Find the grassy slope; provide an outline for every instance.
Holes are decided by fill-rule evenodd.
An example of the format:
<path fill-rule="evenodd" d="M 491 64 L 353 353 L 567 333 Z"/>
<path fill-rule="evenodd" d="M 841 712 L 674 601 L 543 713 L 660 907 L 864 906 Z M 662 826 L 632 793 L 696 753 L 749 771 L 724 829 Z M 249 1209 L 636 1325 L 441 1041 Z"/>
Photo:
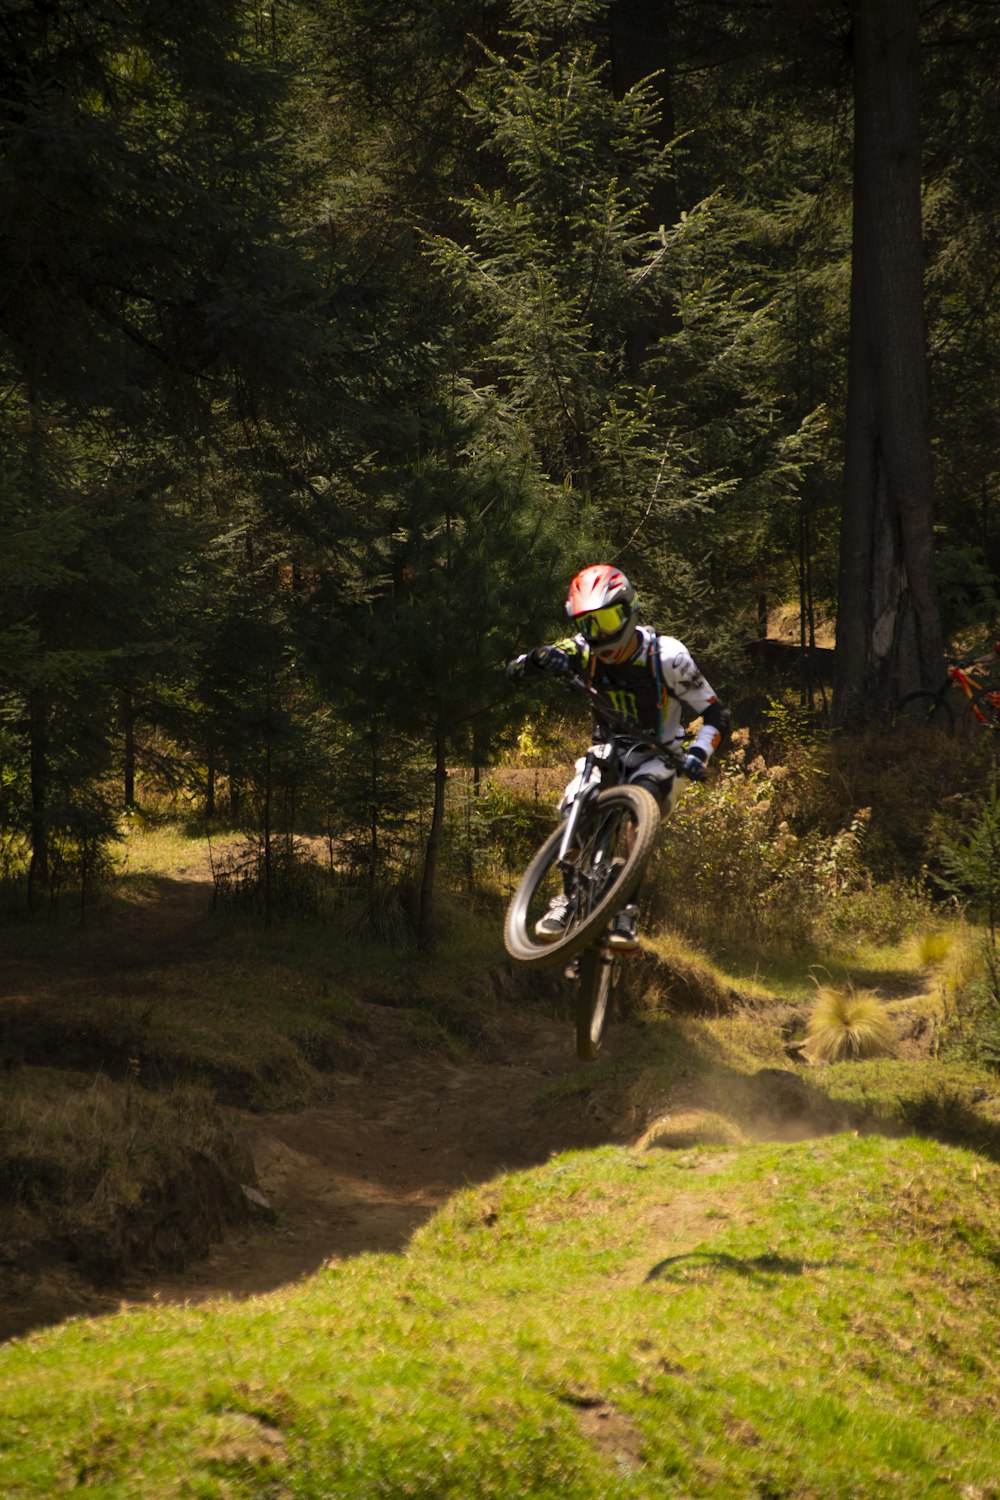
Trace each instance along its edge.
<path fill-rule="evenodd" d="M 292 1292 L 213 1308 L 133 1311 L 97 1322 L 77 1322 L 0 1350 L 0 1487 L 6 1497 L 49 1496 L 72 1489 L 106 1497 L 381 1496 L 771 1496 L 992 1495 L 997 1481 L 998 1168 L 963 1150 L 928 1142 L 845 1134 L 792 1144 L 643 1152 L 613 1147 L 555 1158 L 546 1167 L 461 1193 L 423 1230 L 403 1257 L 368 1256 L 334 1266 Z"/>

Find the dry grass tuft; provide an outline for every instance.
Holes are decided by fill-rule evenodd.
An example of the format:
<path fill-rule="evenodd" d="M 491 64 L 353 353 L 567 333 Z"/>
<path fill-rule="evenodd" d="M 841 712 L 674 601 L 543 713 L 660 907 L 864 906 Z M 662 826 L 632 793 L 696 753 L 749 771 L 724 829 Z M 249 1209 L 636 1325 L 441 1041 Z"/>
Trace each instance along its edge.
<path fill-rule="evenodd" d="M 70 1261 L 96 1280 L 114 1279 L 137 1265 L 180 1265 L 205 1252 L 226 1226 L 248 1216 L 239 1183 L 254 1181 L 252 1164 L 246 1149 L 208 1092 L 191 1086 L 160 1095 L 140 1088 L 134 1078 L 124 1081 L 50 1069 L 17 1068 L 0 1080 L 0 1231 L 5 1241 L 6 1264 L 30 1264 L 37 1251 L 39 1225 L 46 1226 L 49 1239 L 65 1247 Z"/>
<path fill-rule="evenodd" d="M 654 1121 L 634 1145 L 640 1151 L 653 1148 L 682 1150 L 697 1146 L 739 1145 L 745 1141 L 745 1136 L 735 1123 L 712 1111 L 697 1109 L 688 1109 L 664 1116 Z"/>
<path fill-rule="evenodd" d="M 830 1062 L 889 1055 L 894 1051 L 894 1034 L 891 1020 L 878 996 L 869 991 L 855 990 L 852 985 L 845 992 L 827 984 L 819 988 L 807 1025 L 808 1051 L 815 1060 Z"/>

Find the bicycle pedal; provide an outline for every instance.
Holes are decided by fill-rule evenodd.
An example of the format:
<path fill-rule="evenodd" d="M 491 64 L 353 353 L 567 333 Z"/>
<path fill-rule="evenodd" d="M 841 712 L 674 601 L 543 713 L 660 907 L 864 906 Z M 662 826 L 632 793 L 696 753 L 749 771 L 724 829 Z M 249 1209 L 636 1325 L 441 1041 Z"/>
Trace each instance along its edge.
<path fill-rule="evenodd" d="M 573 981 L 579 978 L 579 959 L 574 959 L 564 967 L 564 977 L 568 980 Z"/>

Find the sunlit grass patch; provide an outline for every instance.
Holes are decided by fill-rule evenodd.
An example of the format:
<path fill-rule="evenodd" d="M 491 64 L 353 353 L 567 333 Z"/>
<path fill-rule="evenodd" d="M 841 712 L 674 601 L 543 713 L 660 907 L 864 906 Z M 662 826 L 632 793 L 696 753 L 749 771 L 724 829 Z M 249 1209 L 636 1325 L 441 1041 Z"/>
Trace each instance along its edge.
<path fill-rule="evenodd" d="M 734 1121 L 715 1111 L 698 1109 L 682 1109 L 655 1119 L 635 1144 L 637 1149 L 644 1150 L 656 1147 L 675 1150 L 701 1145 L 712 1146 L 735 1145 L 746 1141 L 743 1133 Z"/>
<path fill-rule="evenodd" d="M 115 849 L 115 866 L 120 876 L 186 876 L 194 872 L 206 880 L 211 879 L 210 842 L 204 835 L 193 835 L 183 824 L 158 822 L 148 823 L 139 818 L 123 819 L 121 843 Z"/>
<path fill-rule="evenodd" d="M 944 1019 L 952 1019 L 961 1012 L 971 997 L 983 984 L 986 971 L 985 956 L 981 937 L 975 929 L 966 927 L 961 930 L 935 969 L 932 993 L 937 999 Z"/>
<path fill-rule="evenodd" d="M 846 1107 L 856 1125 L 892 1133 L 913 1132 L 946 1141 L 965 1142 L 996 1160 L 1000 1159 L 1000 1093 L 994 1072 L 969 1063 L 938 1060 L 930 1070 L 924 1062 L 916 1064 L 908 1059 L 884 1057 L 829 1065 L 817 1080 L 833 1102 Z"/>

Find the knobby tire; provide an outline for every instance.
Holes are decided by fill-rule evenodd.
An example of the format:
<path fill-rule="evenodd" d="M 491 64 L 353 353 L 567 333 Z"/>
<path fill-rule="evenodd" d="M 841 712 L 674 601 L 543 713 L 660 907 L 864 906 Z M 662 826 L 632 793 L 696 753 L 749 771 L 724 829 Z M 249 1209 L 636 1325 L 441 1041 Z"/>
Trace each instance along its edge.
<path fill-rule="evenodd" d="M 610 1015 L 613 993 L 620 974 L 619 961 L 601 945 L 595 944 L 580 956 L 575 1010 L 576 1050 L 578 1058 L 584 1061 L 594 1061 L 599 1055 Z"/>
<path fill-rule="evenodd" d="M 635 834 L 632 850 L 613 863 L 618 873 L 589 911 L 571 920 L 563 936 L 553 941 L 542 941 L 533 932 L 533 922 L 540 909 L 531 905 L 548 880 L 550 890 L 555 891 L 554 876 L 558 874 L 557 857 L 563 830 L 558 826 L 535 854 L 510 902 L 504 926 L 504 944 L 510 956 L 526 966 L 540 968 L 553 966 L 577 955 L 587 948 L 601 933 L 637 887 L 651 853 L 661 816 L 655 797 L 640 787 L 620 786 L 603 789 L 585 811 L 580 830 L 581 843 L 598 836 L 605 821 L 614 814 L 634 822 Z"/>
<path fill-rule="evenodd" d="M 940 695 L 929 690 L 917 690 L 902 697 L 896 706 L 893 716 L 893 730 L 901 730 L 907 728 L 925 728 L 932 727 L 951 736 L 954 728 L 954 715 L 951 707 Z"/>

